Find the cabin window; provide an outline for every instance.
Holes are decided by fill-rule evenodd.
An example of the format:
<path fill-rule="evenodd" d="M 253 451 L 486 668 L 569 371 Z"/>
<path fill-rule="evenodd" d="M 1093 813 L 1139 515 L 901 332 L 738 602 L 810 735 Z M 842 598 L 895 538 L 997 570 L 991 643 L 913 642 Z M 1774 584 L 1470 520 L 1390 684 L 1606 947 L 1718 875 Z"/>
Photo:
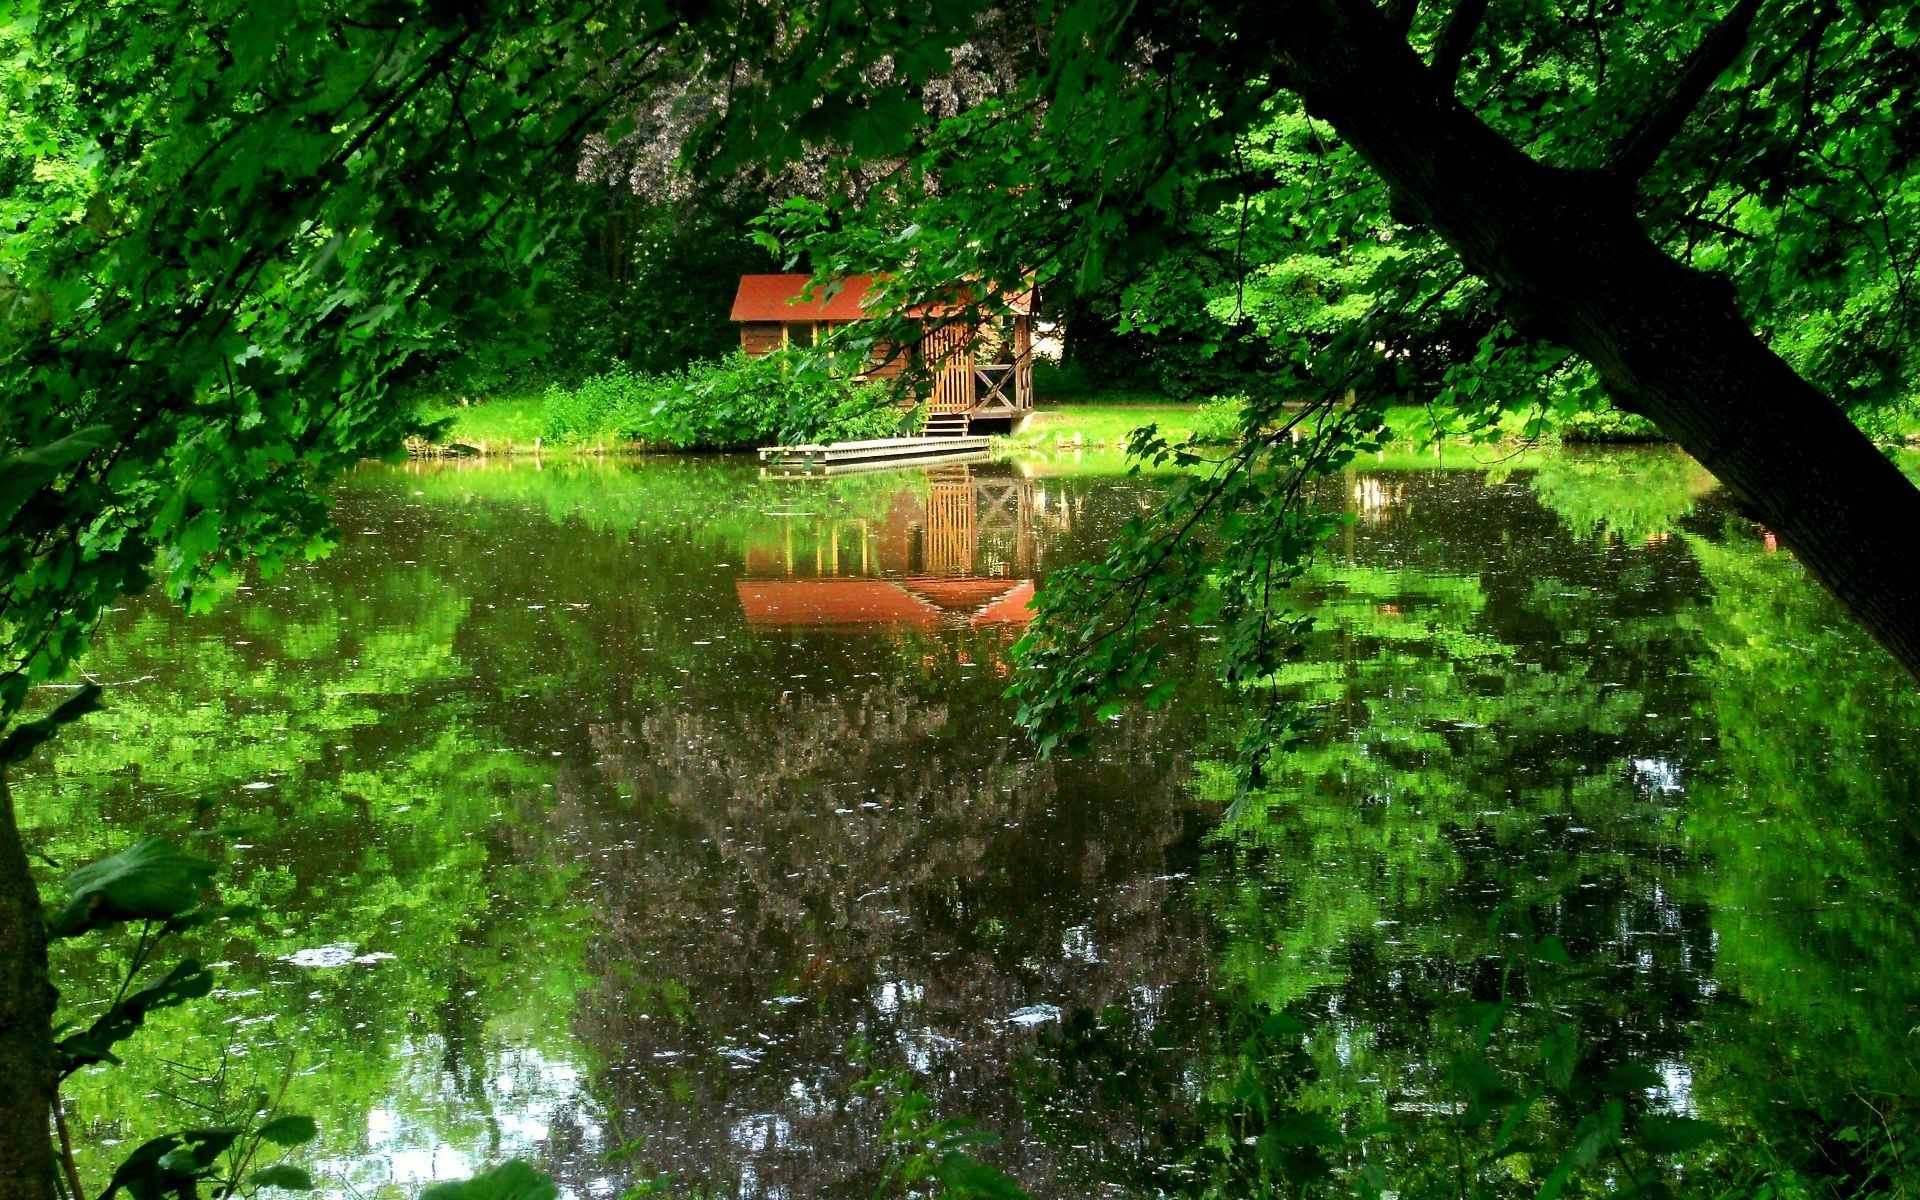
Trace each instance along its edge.
<path fill-rule="evenodd" d="M 816 325 L 810 322 L 795 322 L 786 324 L 787 345 L 792 348 L 811 348 L 815 343 Z"/>

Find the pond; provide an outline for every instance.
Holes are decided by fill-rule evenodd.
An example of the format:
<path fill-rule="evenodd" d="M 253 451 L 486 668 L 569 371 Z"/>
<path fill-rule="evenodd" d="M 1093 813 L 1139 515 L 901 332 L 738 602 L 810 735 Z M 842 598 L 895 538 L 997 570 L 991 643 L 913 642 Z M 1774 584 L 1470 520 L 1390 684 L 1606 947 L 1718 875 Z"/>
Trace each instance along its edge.
<path fill-rule="evenodd" d="M 70 1088 L 80 1136 L 99 1165 L 160 1129 L 204 1124 L 261 1089 L 321 1122 L 309 1162 L 328 1195 L 393 1196 L 510 1156 L 532 1159 L 578 1197 L 667 1176 L 675 1194 L 802 1198 L 873 1193 L 899 1088 L 862 1088 L 869 1073 L 905 1068 L 938 1117 L 972 1119 L 1001 1139 L 977 1150 L 1039 1197 L 1245 1193 L 1262 1170 L 1393 1181 L 1406 1195 L 1460 1167 L 1460 1139 L 1531 1141 L 1483 1178 L 1529 1196 L 1595 1120 L 1640 1121 L 1649 1151 L 1714 1121 L 1699 1170 L 1866 1182 L 1912 1124 L 1919 1006 L 1913 688 L 1686 458 L 1660 450 L 1539 456 L 1486 468 L 1369 464 L 1326 482 L 1316 500 L 1353 518 L 1296 592 L 1318 627 L 1276 686 L 1316 720 L 1259 791 L 1236 803 L 1230 769 L 1234 700 L 1209 681 L 1215 630 L 1174 631 L 1178 701 L 1101 724 L 1086 757 L 1036 761 L 1002 697 L 1033 587 L 1053 565 L 1093 554 L 1164 485 L 1098 461 L 975 465 L 779 481 L 730 459 L 452 463 L 364 468 L 341 486 L 333 554 L 228 592 L 203 616 L 144 599 L 113 614 L 86 665 L 110 701 L 16 783 L 30 840 L 65 865 L 162 833 L 218 861 L 223 898 L 261 911 L 199 936 L 222 981 L 215 998 L 161 1014 L 116 1069 L 91 1069 Z M 79 1008 L 102 1002 L 113 956 L 94 947 L 59 959 L 60 983 Z M 1674 1169 L 1626 1155 L 1596 1187 Z"/>

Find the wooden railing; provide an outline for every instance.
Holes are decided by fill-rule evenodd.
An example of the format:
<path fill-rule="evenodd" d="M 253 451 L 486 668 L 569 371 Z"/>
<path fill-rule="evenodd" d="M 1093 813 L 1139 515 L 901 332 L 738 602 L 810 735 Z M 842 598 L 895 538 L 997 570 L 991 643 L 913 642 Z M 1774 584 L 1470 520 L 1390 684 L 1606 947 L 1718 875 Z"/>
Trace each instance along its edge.
<path fill-rule="evenodd" d="M 1025 354 L 1011 362 L 976 364 L 974 368 L 975 386 L 974 408 L 987 407 L 997 400 L 1001 406 L 1016 409 L 1031 407 L 1032 387 L 1031 354 Z M 986 391 L 979 390 L 983 384 Z"/>

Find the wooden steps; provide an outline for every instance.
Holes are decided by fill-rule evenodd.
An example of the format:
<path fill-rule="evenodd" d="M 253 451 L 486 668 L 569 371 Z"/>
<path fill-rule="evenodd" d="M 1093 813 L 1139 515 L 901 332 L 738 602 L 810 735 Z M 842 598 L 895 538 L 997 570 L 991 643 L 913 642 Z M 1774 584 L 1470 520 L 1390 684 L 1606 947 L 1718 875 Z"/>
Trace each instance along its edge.
<path fill-rule="evenodd" d="M 970 419 L 966 412 L 946 412 L 938 413 L 928 412 L 923 425 L 923 437 L 935 438 L 966 437 L 970 431 Z"/>

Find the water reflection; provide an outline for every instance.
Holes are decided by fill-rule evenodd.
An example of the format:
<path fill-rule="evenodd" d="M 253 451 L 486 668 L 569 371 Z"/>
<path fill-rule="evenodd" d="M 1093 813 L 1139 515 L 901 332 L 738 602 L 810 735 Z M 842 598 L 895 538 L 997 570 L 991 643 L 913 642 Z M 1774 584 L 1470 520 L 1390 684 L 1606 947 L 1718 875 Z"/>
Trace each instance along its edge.
<path fill-rule="evenodd" d="M 575 1195 L 605 1195 L 646 1173 L 737 1196 L 848 1195 L 874 1186 L 882 1115 L 845 1051 L 856 1035 L 923 1072 L 938 1113 L 978 1117 L 1008 1138 L 991 1154 L 1039 1196 L 1248 1193 L 1258 1181 L 1240 1109 L 1247 1012 L 1288 1008 L 1317 1030 L 1287 1096 L 1381 1139 L 1337 1168 L 1427 1171 L 1459 1093 L 1460 1005 L 1512 997 L 1493 1067 L 1523 1077 L 1562 1025 L 1594 1065 L 1649 1064 L 1645 1104 L 1711 1116 L 1807 1175 L 1867 1170 L 1836 1134 L 1872 1106 L 1896 1122 L 1912 1111 L 1915 808 L 1918 702 L 1758 529 L 1733 517 L 1682 458 L 1645 455 L 1560 457 L 1520 471 L 1359 471 L 1329 482 L 1319 499 L 1356 517 L 1293 595 L 1319 619 L 1313 641 L 1276 679 L 1320 724 L 1227 822 L 1229 701 L 1194 683 L 1172 709 L 1104 723 L 1089 758 L 1038 763 L 1013 731 L 1001 673 L 1034 579 L 1103 543 L 1153 500 L 1155 483 L 1121 475 L 1029 478 L 1002 466 L 768 482 L 727 461 L 417 466 L 361 472 L 341 493 L 342 546 L 333 558 L 239 590 L 209 617 L 188 620 L 147 601 L 116 614 L 91 665 L 113 702 L 15 790 L 40 847 L 68 862 L 141 834 L 247 827 L 237 840 L 212 841 L 228 895 L 273 914 L 201 950 L 227 963 L 222 1002 L 167 1012 L 127 1071 L 90 1073 L 77 1096 L 96 1140 L 205 1120 L 191 1102 L 297 1071 L 289 1102 L 322 1118 L 321 1172 L 332 1194 L 381 1197 L 505 1154 L 533 1155 Z M 1579 964 L 1578 979 L 1508 971 L 1516 939 L 1551 933 Z M 1544 1100 L 1528 1127 L 1543 1147 L 1570 1133 L 1578 1114 Z M 1536 1192 L 1541 1165 L 1506 1163 L 1486 1193 Z M 1208 643 L 1196 636 L 1172 655 L 1198 681 Z M 70 958 L 63 980 L 80 997 L 100 963 Z M 634 1161 L 604 1154 L 644 1136 Z"/>
<path fill-rule="evenodd" d="M 1679 1194 L 1709 1194 L 1766 1180 L 1831 1195 L 1885 1188 L 1914 1126 L 1913 1060 L 1920 987 L 1879 964 L 1910 961 L 1911 912 L 1920 895 L 1911 811 L 1920 700 L 1757 529 L 1700 494 L 1684 459 L 1631 455 L 1609 474 L 1605 458 L 1497 478 L 1439 473 L 1340 480 L 1324 498 L 1362 516 L 1294 597 L 1320 621 L 1309 649 L 1278 682 L 1320 716 L 1319 730 L 1276 764 L 1273 781 L 1212 835 L 1192 897 L 1223 937 L 1217 976 L 1240 1013 L 1292 1012 L 1312 1029 L 1301 1059 L 1251 1057 L 1244 1040 L 1259 1018 L 1214 1017 L 1193 1035 L 1212 1086 L 1188 1092 L 1182 1120 L 1152 1151 L 1086 1165 L 1080 1184 L 1136 1193 L 1246 1195 L 1280 1183 L 1288 1163 L 1263 1149 L 1293 1110 L 1338 1121 L 1323 1167 L 1348 1187 L 1385 1179 L 1404 1194 L 1532 1195 L 1590 1131 L 1648 1114 L 1700 1114 L 1721 1123 L 1734 1152 L 1704 1151 L 1681 1168 L 1655 1165 L 1631 1145 L 1594 1190 L 1665 1176 Z M 1180 1087 L 1121 1017 L 1094 1016 L 1048 1043 L 1058 1080 L 1121 1076 L 1148 1081 L 1119 1100 L 1161 1104 Z M 1525 1153 L 1480 1160 L 1503 1116 L 1484 1099 L 1497 1083 L 1537 1098 L 1510 1112 Z M 1060 1132 L 1083 1130 L 1085 1096 L 1066 1086 L 1045 1096 Z M 1201 761 L 1200 788 L 1228 799 L 1226 765 Z M 1888 929 L 1892 957 L 1862 943 Z M 1606 1080 L 1632 1078 L 1628 1092 L 1605 1093 Z M 1552 936 L 1551 956 L 1525 950 Z"/>
<path fill-rule="evenodd" d="M 1096 759 L 1039 764 L 1010 727 L 998 669 L 1036 574 L 1123 519 L 1133 496 L 1107 482 L 1056 485 L 1043 517 L 1037 480 L 965 468 L 895 474 L 887 491 L 820 490 L 824 480 L 782 481 L 769 521 L 743 533 L 728 553 L 748 574 L 734 583 L 754 658 L 752 677 L 690 677 L 675 704 L 613 713 L 590 729 L 600 761 L 562 788 L 569 823 L 589 830 L 605 932 L 591 950 L 599 985 L 584 998 L 576 1029 L 607 1058 L 606 1091 L 628 1134 L 646 1136 L 648 1160 L 694 1186 L 753 1196 L 848 1195 L 877 1184 L 884 1108 L 854 1090 L 864 1071 L 846 1053 L 855 1034 L 930 1075 L 936 1102 L 1015 1134 L 1024 1125 L 1012 1071 L 1032 1047 L 1034 1029 L 1073 1004 L 1119 1005 L 1148 1019 L 1180 995 L 1202 1003 L 1208 971 L 1202 925 L 1173 902 L 1201 830 L 1165 716 L 1120 723 Z M 1003 1147 L 1008 1162 L 1038 1181 L 1053 1177 L 1065 1152 L 1022 1137 Z M 652 806 L 645 837 L 632 837 L 635 804 Z M 1111 819 L 1120 795 L 1132 797 L 1125 820 Z"/>
<path fill-rule="evenodd" d="M 1051 520 L 1035 509 L 1035 496 L 1045 494 L 1035 480 L 1017 472 L 960 465 L 909 473 L 879 518 L 782 511 L 777 528 L 746 547 L 747 576 L 735 585 L 749 626 L 862 632 L 891 627 L 928 630 L 949 626 L 1020 628 L 1029 621 L 1039 540 L 1066 528 L 1066 514 L 1057 508 Z M 791 479 L 788 487 L 818 487 L 821 479 Z"/>

